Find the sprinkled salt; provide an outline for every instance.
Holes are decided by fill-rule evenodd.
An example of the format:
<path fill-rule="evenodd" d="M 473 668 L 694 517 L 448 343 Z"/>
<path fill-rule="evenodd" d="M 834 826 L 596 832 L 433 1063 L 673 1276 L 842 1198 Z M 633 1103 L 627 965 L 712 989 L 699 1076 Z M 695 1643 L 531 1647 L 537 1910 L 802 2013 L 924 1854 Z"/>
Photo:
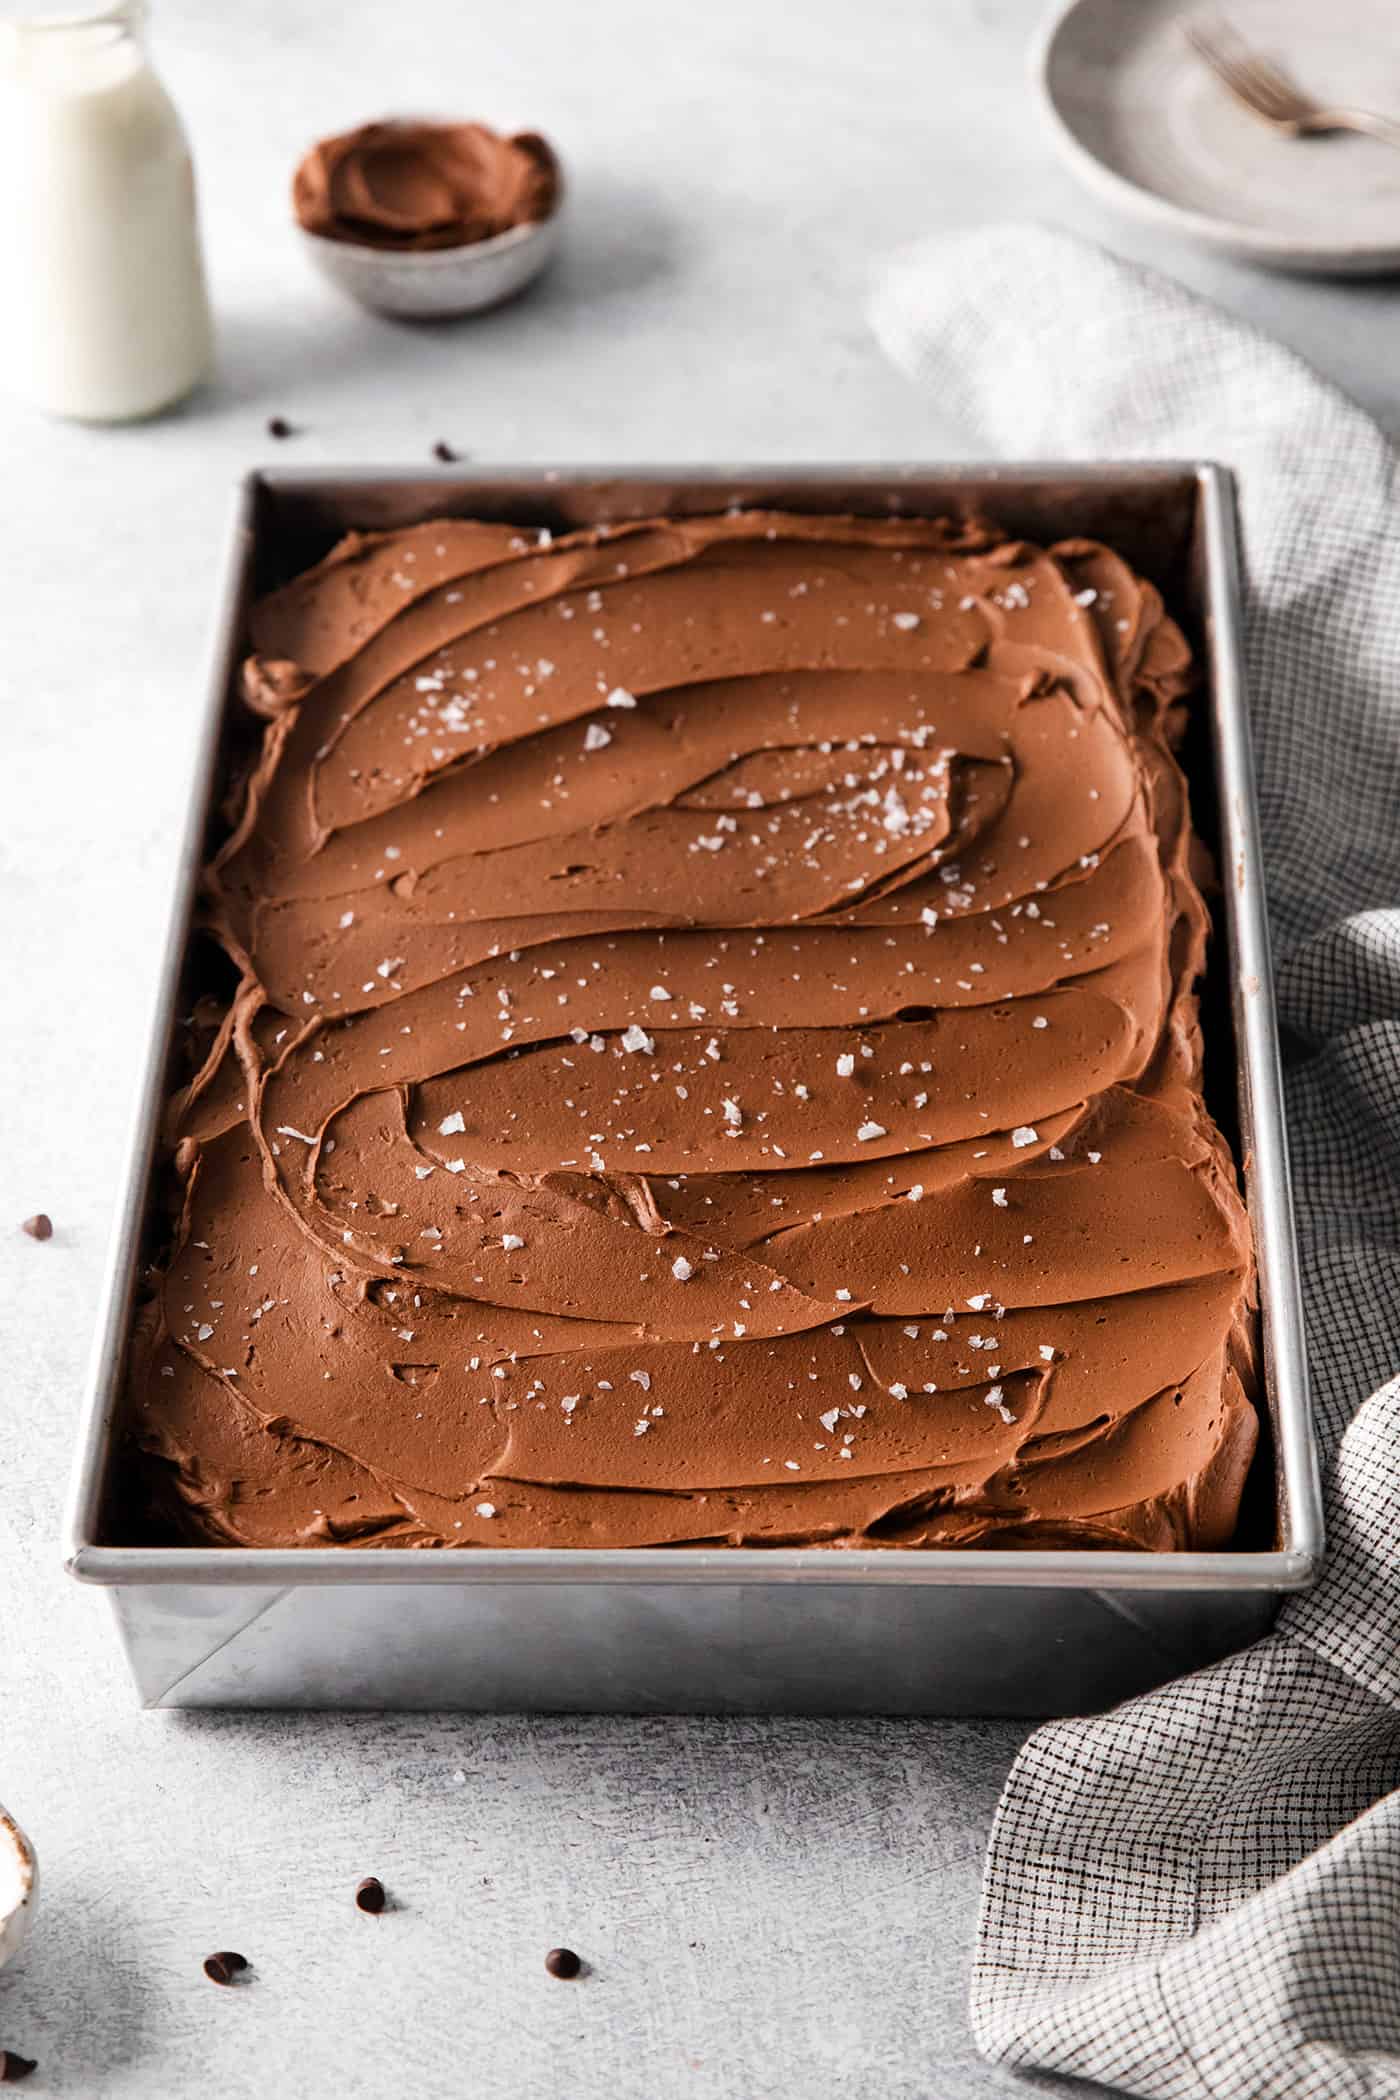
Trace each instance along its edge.
<path fill-rule="evenodd" d="M 475 1505 L 476 1512 L 480 1517 L 488 1519 L 496 1516 L 497 1512 L 496 1506 L 487 1500 Z"/>
<path fill-rule="evenodd" d="M 994 1187 L 992 1191 L 992 1200 L 994 1205 L 1001 1208 L 1008 1207 L 1007 1191 L 1005 1187 Z"/>
<path fill-rule="evenodd" d="M 855 1059 L 853 1053 L 843 1053 L 836 1058 L 836 1069 L 839 1076 L 847 1077 L 854 1075 L 855 1065 Z"/>
<path fill-rule="evenodd" d="M 694 1272 L 692 1263 L 684 1256 L 680 1255 L 672 1262 L 672 1274 L 678 1282 L 684 1283 L 691 1279 Z"/>
<path fill-rule="evenodd" d="M 884 1137 L 887 1133 L 885 1127 L 873 1121 L 866 1120 L 858 1129 L 856 1134 L 858 1140 L 863 1142 L 875 1140 Z"/>
<path fill-rule="evenodd" d="M 521 1236 L 511 1233 L 504 1233 L 502 1239 L 502 1246 L 504 1251 L 515 1251 L 524 1247 L 526 1243 Z"/>
<path fill-rule="evenodd" d="M 1012 1131 L 1011 1136 L 1013 1146 L 1017 1148 L 1023 1148 L 1037 1142 L 1037 1132 L 1032 1126 L 1019 1126 Z"/>
<path fill-rule="evenodd" d="M 637 1024 L 633 1022 L 621 1036 L 621 1045 L 624 1050 L 630 1052 L 642 1052 L 650 1054 L 654 1051 L 654 1040 Z"/>
<path fill-rule="evenodd" d="M 439 1123 L 439 1134 L 446 1135 L 460 1133 L 465 1131 L 464 1117 L 459 1110 L 450 1114 Z"/>
<path fill-rule="evenodd" d="M 590 723 L 586 730 L 583 747 L 586 752 L 597 751 L 609 745 L 612 739 L 612 732 L 599 723 Z"/>

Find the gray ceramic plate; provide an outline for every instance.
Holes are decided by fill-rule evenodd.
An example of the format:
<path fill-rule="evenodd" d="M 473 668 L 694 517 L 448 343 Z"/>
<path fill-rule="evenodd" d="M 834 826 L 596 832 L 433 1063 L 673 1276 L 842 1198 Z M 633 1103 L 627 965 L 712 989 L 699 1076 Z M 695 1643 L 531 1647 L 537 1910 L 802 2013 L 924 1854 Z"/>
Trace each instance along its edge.
<path fill-rule="evenodd" d="M 1284 269 L 1317 273 L 1364 274 L 1400 268 L 1400 149 L 1368 138 L 1335 136 L 1294 140 L 1278 134 L 1238 105 L 1185 42 L 1184 24 L 1213 10 L 1199 0 L 1070 0 L 1056 12 L 1036 56 L 1036 76 L 1059 148 L 1082 181 L 1123 210 L 1235 254 Z M 1246 41 L 1286 68 L 1305 91 L 1327 101 L 1361 106 L 1400 117 L 1400 0 L 1222 0 L 1220 11 Z"/>

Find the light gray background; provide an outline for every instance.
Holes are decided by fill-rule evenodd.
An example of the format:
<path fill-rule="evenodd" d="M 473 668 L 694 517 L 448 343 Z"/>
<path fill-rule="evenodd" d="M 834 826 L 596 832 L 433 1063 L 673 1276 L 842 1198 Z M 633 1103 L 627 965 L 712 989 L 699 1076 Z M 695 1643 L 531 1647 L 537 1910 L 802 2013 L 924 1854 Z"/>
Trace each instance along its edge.
<path fill-rule="evenodd" d="M 158 54 L 196 142 L 223 354 L 218 384 L 178 417 L 111 432 L 54 425 L 0 405 L 5 521 L 0 557 L 0 877 L 3 881 L 0 1300 L 8 1377 L 0 1409 L 0 1793 L 38 1841 L 45 1883 L 35 1944 L 0 1982 L 0 2042 L 42 2059 L 32 2090 L 82 2098 L 371 2094 L 393 2087 L 502 2100 L 954 2100 L 1026 2090 L 974 2058 L 962 2003 L 982 1845 L 1002 1774 L 1024 1731 L 1010 1724 L 143 1716 L 135 1710 L 101 1596 L 69 1585 L 57 1564 L 57 1515 L 188 772 L 213 567 L 232 478 L 250 463 L 422 459 L 440 436 L 482 460 L 916 459 L 965 455 L 966 440 L 881 360 L 862 321 L 863 287 L 883 253 L 929 230 L 1030 211 L 1143 253 L 1139 240 L 1083 202 L 1054 165 L 1025 84 L 1033 0 L 598 0 L 398 0 L 166 0 L 156 8 Z M 573 179 L 569 250 L 551 280 L 515 309 L 436 333 L 362 317 L 311 278 L 287 228 L 286 179 L 309 137 L 373 114 L 426 107 L 539 124 L 559 141 Z M 1288 283 L 1159 246 L 1156 260 L 1291 340 L 1395 426 L 1400 420 L 1400 294 L 1389 287 Z M 240 1947 L 257 1965 L 252 1988 L 219 1993 L 198 1968 L 216 1946 Z M 403 1908 L 378 1922 L 354 1913 L 349 1890 L 369 1870 L 384 1876 Z M 567 1987 L 544 1976 L 541 1955 L 559 1940 L 580 1948 L 595 1974 Z M 38 1207 L 58 1225 L 43 1247 L 13 1229 Z M 281 447 L 263 435 L 271 413 L 306 427 Z M 1073 314 L 1027 313 L 1027 328 L 1074 325 Z"/>

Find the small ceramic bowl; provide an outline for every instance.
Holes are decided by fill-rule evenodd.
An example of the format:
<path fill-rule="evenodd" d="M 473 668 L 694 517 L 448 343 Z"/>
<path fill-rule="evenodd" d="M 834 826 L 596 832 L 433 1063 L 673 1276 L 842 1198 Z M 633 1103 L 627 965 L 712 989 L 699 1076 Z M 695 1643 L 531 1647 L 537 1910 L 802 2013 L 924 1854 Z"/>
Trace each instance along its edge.
<path fill-rule="evenodd" d="M 38 1887 L 38 1864 L 33 1848 L 15 1821 L 4 1809 L 0 1807 L 0 1967 L 17 1954 L 27 1938 L 37 1901 Z"/>
<path fill-rule="evenodd" d="M 557 250 L 562 212 L 558 206 L 546 220 L 515 226 L 498 236 L 448 249 L 394 250 L 346 242 L 296 228 L 314 266 L 327 281 L 365 307 L 382 313 L 407 317 L 444 319 L 493 308 L 519 293 L 541 272 Z"/>

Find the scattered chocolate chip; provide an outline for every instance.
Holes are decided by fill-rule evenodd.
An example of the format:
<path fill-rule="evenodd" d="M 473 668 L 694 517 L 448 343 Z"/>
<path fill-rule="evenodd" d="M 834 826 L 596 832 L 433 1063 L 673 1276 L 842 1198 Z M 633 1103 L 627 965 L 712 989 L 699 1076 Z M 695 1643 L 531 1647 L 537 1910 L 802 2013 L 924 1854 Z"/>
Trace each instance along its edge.
<path fill-rule="evenodd" d="M 583 1965 L 580 1957 L 573 1950 L 563 1947 L 551 1949 L 545 1957 L 545 1967 L 549 1974 L 560 1979 L 572 1979 L 579 1974 Z"/>
<path fill-rule="evenodd" d="M 53 1233 L 52 1221 L 46 1214 L 38 1213 L 24 1220 L 21 1229 L 34 1240 L 45 1241 L 51 1238 Z"/>
<path fill-rule="evenodd" d="M 6 2049 L 0 2049 L 0 2084 L 20 2082 L 28 2077 L 35 2069 L 37 2060 L 26 2058 L 16 2052 Z"/>
<path fill-rule="evenodd" d="M 212 1954 L 204 1960 L 203 1971 L 209 1979 L 220 1985 L 231 1985 L 236 1975 L 246 1970 L 249 1965 L 247 1959 L 239 1953 L 231 1951 L 220 1951 Z"/>
<path fill-rule="evenodd" d="M 267 434 L 276 440 L 284 440 L 296 434 L 295 427 L 282 416 L 274 416 L 268 419 L 266 426 Z"/>
<path fill-rule="evenodd" d="M 460 457 L 457 451 L 445 441 L 439 440 L 433 446 L 433 457 L 444 463 L 452 463 L 457 461 Z"/>
<path fill-rule="evenodd" d="M 358 1908 L 365 1913 L 378 1914 L 384 1911 L 387 1901 L 386 1891 L 381 1881 L 376 1876 L 367 1876 L 358 1883 L 355 1892 L 355 1901 Z"/>

